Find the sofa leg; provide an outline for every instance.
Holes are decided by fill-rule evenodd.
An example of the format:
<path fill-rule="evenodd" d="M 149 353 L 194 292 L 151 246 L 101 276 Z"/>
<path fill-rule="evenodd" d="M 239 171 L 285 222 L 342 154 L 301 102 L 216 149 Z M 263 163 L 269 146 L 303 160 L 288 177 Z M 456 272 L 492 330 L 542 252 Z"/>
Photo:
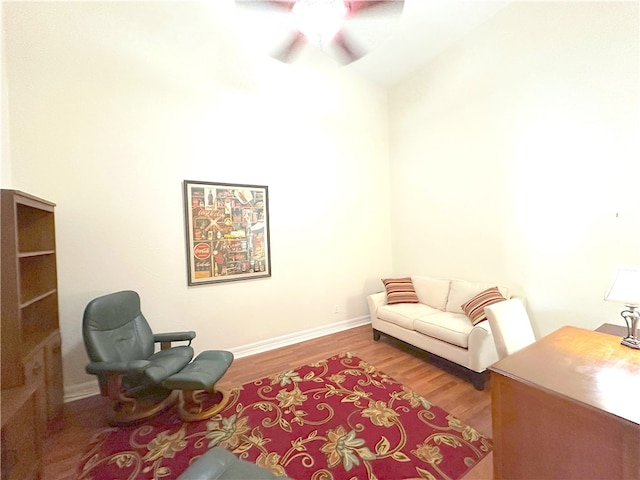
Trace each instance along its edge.
<path fill-rule="evenodd" d="M 378 342 L 381 336 L 381 335 L 379 331 L 375 329 L 373 329 L 373 340 Z"/>
<path fill-rule="evenodd" d="M 481 391 L 484 390 L 484 386 L 487 378 L 487 371 L 486 371 L 478 373 L 474 371 L 471 375 L 471 381 L 473 385 L 476 389 Z"/>

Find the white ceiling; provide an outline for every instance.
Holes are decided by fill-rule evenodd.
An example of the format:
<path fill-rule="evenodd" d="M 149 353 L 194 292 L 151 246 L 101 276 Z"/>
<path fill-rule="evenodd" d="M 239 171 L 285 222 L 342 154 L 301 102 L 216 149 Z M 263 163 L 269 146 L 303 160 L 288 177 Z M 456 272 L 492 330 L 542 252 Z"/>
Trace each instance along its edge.
<path fill-rule="evenodd" d="M 4 2 L 3 19 L 6 41 L 31 45 L 34 52 L 42 52 L 44 59 L 96 58 L 101 54 L 109 61 L 118 57 L 120 63 L 128 62 L 155 70 L 155 74 L 168 77 L 204 78 L 227 76 L 232 81 L 248 77 L 249 63 L 238 60 L 247 54 L 265 62 L 279 62 L 270 56 L 292 33 L 290 17 L 267 10 L 237 7 L 234 0 L 169 1 L 89 1 L 79 2 Z M 312 46 L 304 47 L 291 67 L 308 66 L 327 68 L 344 68 L 384 86 L 392 85 L 408 73 L 414 71 L 509 3 L 503 0 L 488 1 L 474 0 L 405 0 L 403 14 L 383 15 L 360 15 L 346 21 L 345 30 L 368 54 L 344 67 L 335 57 Z M 21 58 L 14 68 L 36 68 Z M 56 57 L 55 52 L 64 52 L 63 57 Z"/>
<path fill-rule="evenodd" d="M 452 0 L 406 0 L 401 14 L 385 12 L 381 7 L 379 12 L 361 15 L 347 20 L 345 30 L 368 54 L 351 64 L 343 66 L 372 81 L 387 86 L 395 83 L 407 74 L 417 69 L 471 30 L 490 18 L 507 5 L 510 1 Z M 256 35 L 256 45 L 267 55 L 288 39 L 292 31 L 287 17 L 282 14 L 244 7 L 237 7 L 238 26 L 241 30 L 244 24 L 252 26 L 247 30 Z M 294 63 L 309 61 L 309 55 L 327 55 L 323 52 L 319 53 L 316 47 L 306 46 L 295 58 Z"/>

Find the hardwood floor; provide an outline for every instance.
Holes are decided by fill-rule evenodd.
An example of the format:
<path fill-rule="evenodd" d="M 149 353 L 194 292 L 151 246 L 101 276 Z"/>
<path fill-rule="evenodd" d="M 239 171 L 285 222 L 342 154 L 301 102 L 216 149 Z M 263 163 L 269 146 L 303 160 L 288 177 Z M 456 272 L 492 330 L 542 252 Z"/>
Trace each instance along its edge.
<path fill-rule="evenodd" d="M 403 343 L 385 336 L 378 342 L 373 341 L 370 324 L 345 331 L 248 357 L 236 359 L 220 383 L 221 386 L 232 387 L 284 370 L 322 359 L 337 353 L 351 352 L 450 413 L 485 434 L 491 437 L 491 410 L 490 381 L 483 391 L 476 391 L 469 381 L 444 362 L 431 359 L 425 354 Z M 110 408 L 109 400 L 104 397 L 97 396 L 65 404 L 65 428 L 44 440 L 43 448 L 44 480 L 76 479 L 75 472 L 87 445 L 95 432 L 108 426 L 104 420 L 105 414 Z M 491 453 L 465 476 L 465 480 L 487 480 L 493 477 Z"/>

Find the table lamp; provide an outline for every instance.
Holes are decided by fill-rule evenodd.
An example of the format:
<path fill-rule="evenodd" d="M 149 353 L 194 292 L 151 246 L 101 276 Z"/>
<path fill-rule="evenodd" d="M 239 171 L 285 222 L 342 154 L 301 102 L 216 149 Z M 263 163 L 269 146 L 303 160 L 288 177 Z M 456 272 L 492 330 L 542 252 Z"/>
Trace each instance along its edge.
<path fill-rule="evenodd" d="M 637 328 L 640 317 L 640 312 L 638 311 L 640 303 L 640 267 L 621 267 L 618 271 L 615 279 L 611 287 L 605 296 L 605 300 L 615 302 L 624 303 L 627 309 L 622 311 L 621 314 L 627 326 L 627 336 L 622 340 L 621 344 L 634 349 L 640 349 L 640 339 L 637 338 Z"/>

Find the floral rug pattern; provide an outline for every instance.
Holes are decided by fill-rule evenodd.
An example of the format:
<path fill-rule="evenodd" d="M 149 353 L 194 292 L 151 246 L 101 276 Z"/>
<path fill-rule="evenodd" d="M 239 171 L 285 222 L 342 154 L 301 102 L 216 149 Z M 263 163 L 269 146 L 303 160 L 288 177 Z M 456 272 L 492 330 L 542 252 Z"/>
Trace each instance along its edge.
<path fill-rule="evenodd" d="M 298 480 L 379 479 L 421 478 L 426 479 L 458 479 L 491 451 L 491 440 L 354 355 L 345 353 L 315 363 L 279 373 L 232 389 L 230 403 L 222 412 L 208 420 L 197 422 L 181 422 L 175 407 L 144 425 L 124 428 L 105 428 L 96 434 L 78 470 L 78 479 L 154 479 L 176 479 L 191 462 L 211 448 L 222 447 L 279 475 Z"/>

